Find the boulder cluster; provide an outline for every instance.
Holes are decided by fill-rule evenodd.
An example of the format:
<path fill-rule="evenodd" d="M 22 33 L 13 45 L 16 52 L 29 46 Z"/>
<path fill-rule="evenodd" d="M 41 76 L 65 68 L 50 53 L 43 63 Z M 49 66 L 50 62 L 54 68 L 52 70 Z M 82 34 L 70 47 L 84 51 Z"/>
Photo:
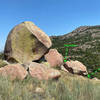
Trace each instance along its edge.
<path fill-rule="evenodd" d="M 81 62 L 77 61 L 67 61 L 65 64 L 64 60 L 63 62 L 64 58 L 56 49 L 51 49 L 52 43 L 48 35 L 46 34 L 39 28 L 34 24 L 32 22 L 26 21 L 14 27 L 10 32 L 7 39 L 4 52 L 4 58 L 6 63 L 7 61 L 7 65 L 3 67 L 0 68 L 0 74 L 4 76 L 8 76 L 12 79 L 11 80 L 17 79 L 16 78 L 21 80 L 25 79 L 29 74 L 32 77 L 37 78 L 41 80 L 56 79 L 58 79 L 61 75 L 60 70 L 74 74 L 83 75 L 81 76 L 87 75 L 87 71 L 86 66 L 84 66 Z"/>

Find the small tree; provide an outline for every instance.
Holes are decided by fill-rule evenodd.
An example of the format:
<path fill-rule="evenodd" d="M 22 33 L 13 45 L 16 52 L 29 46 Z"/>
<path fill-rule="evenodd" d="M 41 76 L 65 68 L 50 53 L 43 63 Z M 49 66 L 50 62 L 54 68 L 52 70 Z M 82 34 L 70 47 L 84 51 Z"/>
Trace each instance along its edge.
<path fill-rule="evenodd" d="M 4 55 L 3 51 L 0 51 L 0 59 L 4 59 Z"/>

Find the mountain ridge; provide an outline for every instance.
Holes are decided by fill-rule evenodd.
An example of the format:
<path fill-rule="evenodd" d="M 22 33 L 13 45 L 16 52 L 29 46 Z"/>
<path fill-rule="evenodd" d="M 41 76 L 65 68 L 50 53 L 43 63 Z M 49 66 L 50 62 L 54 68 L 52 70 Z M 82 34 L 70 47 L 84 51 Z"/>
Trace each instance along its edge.
<path fill-rule="evenodd" d="M 100 28 L 100 25 L 95 25 L 91 26 L 83 25 L 85 26 L 80 26 L 76 28 L 73 30 L 71 31 L 73 32 L 69 32 L 62 35 L 54 35 L 50 36 L 51 38 L 54 37 L 61 36 L 70 35 L 68 34 L 76 32 L 85 31 L 87 29 L 97 27 L 95 28 Z"/>
<path fill-rule="evenodd" d="M 95 25 L 97 26 L 81 26 L 77 28 L 71 32 L 70 33 L 58 36 L 52 36 L 50 37 L 52 41 L 53 45 L 52 48 L 56 48 L 64 57 L 65 55 L 65 48 L 67 47 L 64 47 L 64 44 L 74 44 L 79 46 L 77 47 L 69 47 L 68 59 L 74 60 L 78 60 L 80 61 L 87 66 L 88 70 L 94 70 L 100 66 L 100 25 Z"/>

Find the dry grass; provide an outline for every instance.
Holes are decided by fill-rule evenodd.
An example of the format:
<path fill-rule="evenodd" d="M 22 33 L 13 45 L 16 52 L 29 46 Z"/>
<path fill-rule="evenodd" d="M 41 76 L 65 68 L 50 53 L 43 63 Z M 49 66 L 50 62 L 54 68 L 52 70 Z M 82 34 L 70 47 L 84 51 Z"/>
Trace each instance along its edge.
<path fill-rule="evenodd" d="M 62 73 L 62 77 L 58 80 L 52 80 L 44 81 L 40 81 L 34 78 L 32 78 L 29 76 L 23 81 L 16 80 L 14 81 L 10 81 L 9 78 L 6 78 L 0 77 L 0 100 L 100 100 L 100 83 L 99 81 L 91 80 L 86 78 L 80 77 L 76 75 L 68 74 L 70 73 L 60 72 Z M 35 91 L 37 86 L 43 89 L 45 91 L 41 93 L 36 93 Z"/>
<path fill-rule="evenodd" d="M 4 66 L 8 64 L 6 63 L 2 60 L 0 58 L 0 67 L 4 67 Z"/>

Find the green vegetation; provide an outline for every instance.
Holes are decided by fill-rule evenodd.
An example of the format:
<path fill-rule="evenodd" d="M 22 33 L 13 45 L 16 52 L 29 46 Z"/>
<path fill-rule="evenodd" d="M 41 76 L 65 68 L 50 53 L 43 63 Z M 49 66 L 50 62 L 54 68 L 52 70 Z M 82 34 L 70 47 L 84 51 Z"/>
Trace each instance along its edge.
<path fill-rule="evenodd" d="M 99 27 L 95 26 L 97 27 L 92 27 L 88 28 L 85 30 L 78 33 L 75 33 L 75 35 L 69 36 L 66 35 L 62 36 L 56 36 L 53 38 L 52 39 L 53 44 L 52 48 L 56 48 L 60 54 L 61 53 L 65 58 L 66 54 L 65 55 L 66 51 L 66 47 L 64 47 L 64 44 L 70 45 L 73 44 L 78 45 L 78 47 L 67 47 L 69 50 L 67 58 L 71 60 L 78 60 L 82 62 L 85 66 L 87 66 L 88 71 L 91 71 L 89 70 L 93 71 L 93 70 L 98 68 L 99 66 L 100 68 L 100 37 L 93 37 L 92 34 L 96 33 L 94 34 L 98 34 L 100 31 L 100 25 Z M 95 77 L 100 78 L 100 72 L 97 73 L 99 74 Z M 74 32 L 70 33 L 68 34 L 74 34 Z"/>
<path fill-rule="evenodd" d="M 2 52 L 0 52 L 0 67 L 5 67 L 3 66 L 8 65 L 3 61 L 4 57 L 4 53 Z"/>
<path fill-rule="evenodd" d="M 21 81 L 17 80 L 13 81 L 10 81 L 8 78 L 0 77 L 0 99 L 3 100 L 100 100 L 100 94 L 99 96 L 100 90 L 100 83 L 99 81 L 95 81 L 80 77 L 76 75 L 73 75 L 69 73 L 61 72 L 62 73 L 62 77 L 58 80 L 52 80 L 44 81 L 40 81 L 34 78 L 31 78 L 29 75 L 25 80 Z M 43 89 L 43 92 L 37 93 L 36 90 L 37 87 L 39 87 Z"/>
<path fill-rule="evenodd" d="M 4 67 L 4 66 L 8 64 L 6 63 L 2 60 L 0 60 L 0 67 Z"/>
<path fill-rule="evenodd" d="M 60 76 L 59 80 L 49 80 L 47 81 L 43 80 L 39 80 L 35 78 L 33 78 L 28 75 L 25 80 L 22 81 L 17 79 L 13 81 L 12 81 L 8 78 L 7 78 L 0 76 L 0 100 L 100 100 L 100 81 L 98 80 L 91 80 L 87 78 L 81 77 L 83 76 L 74 75 L 70 73 L 64 72 L 59 69 L 60 73 L 61 71 L 61 78 Z M 86 34 L 81 34 L 83 35 L 76 34 L 75 36 L 64 38 L 56 37 L 52 39 L 53 44 L 52 48 L 56 48 L 65 58 L 66 54 L 66 47 L 64 47 L 64 44 L 75 44 L 79 46 L 77 47 L 68 47 L 69 52 L 68 53 L 68 59 L 74 60 L 78 60 L 82 62 L 83 64 L 87 66 L 88 71 L 92 70 L 93 71 L 98 68 L 99 68 L 100 64 L 100 54 L 99 56 L 100 48 L 100 43 L 99 39 L 95 38 L 92 38 L 92 33 L 86 30 L 85 31 Z M 5 63 L 3 61 L 4 56 L 3 53 L 0 53 L 0 67 L 6 66 L 5 65 Z M 37 94 L 36 89 L 37 87 L 42 88 L 43 92 L 38 92 Z M 99 71 L 95 73 L 96 78 L 100 78 L 100 71 Z M 24 39 L 26 38 L 23 38 L 23 40 L 20 40 L 22 44 L 20 44 L 20 48 L 23 44 L 24 46 Z M 30 49 L 23 47 L 22 50 L 23 52 L 25 48 L 25 52 L 26 51 Z M 89 48 L 85 46 L 86 44 L 90 45 L 91 47 Z M 45 64 L 49 67 L 49 66 L 46 62 Z M 23 59 L 21 60 L 24 60 L 24 57 L 22 57 Z M 27 33 L 27 31 L 24 32 Z M 95 41 L 95 42 L 92 41 L 96 40 Z M 95 26 L 94 28 L 96 29 Z M 99 27 L 98 29 L 100 29 Z M 82 32 L 84 32 L 83 30 Z M 22 35 L 21 37 L 23 37 Z M 44 63 L 43 61 L 42 63 Z M 93 30 L 93 27 L 92 28 Z"/>
<path fill-rule="evenodd" d="M 0 52 L 0 59 L 4 59 L 4 53 L 2 52 Z"/>
<path fill-rule="evenodd" d="M 69 44 L 71 45 L 64 44 L 65 47 L 75 47 L 79 45 Z"/>

